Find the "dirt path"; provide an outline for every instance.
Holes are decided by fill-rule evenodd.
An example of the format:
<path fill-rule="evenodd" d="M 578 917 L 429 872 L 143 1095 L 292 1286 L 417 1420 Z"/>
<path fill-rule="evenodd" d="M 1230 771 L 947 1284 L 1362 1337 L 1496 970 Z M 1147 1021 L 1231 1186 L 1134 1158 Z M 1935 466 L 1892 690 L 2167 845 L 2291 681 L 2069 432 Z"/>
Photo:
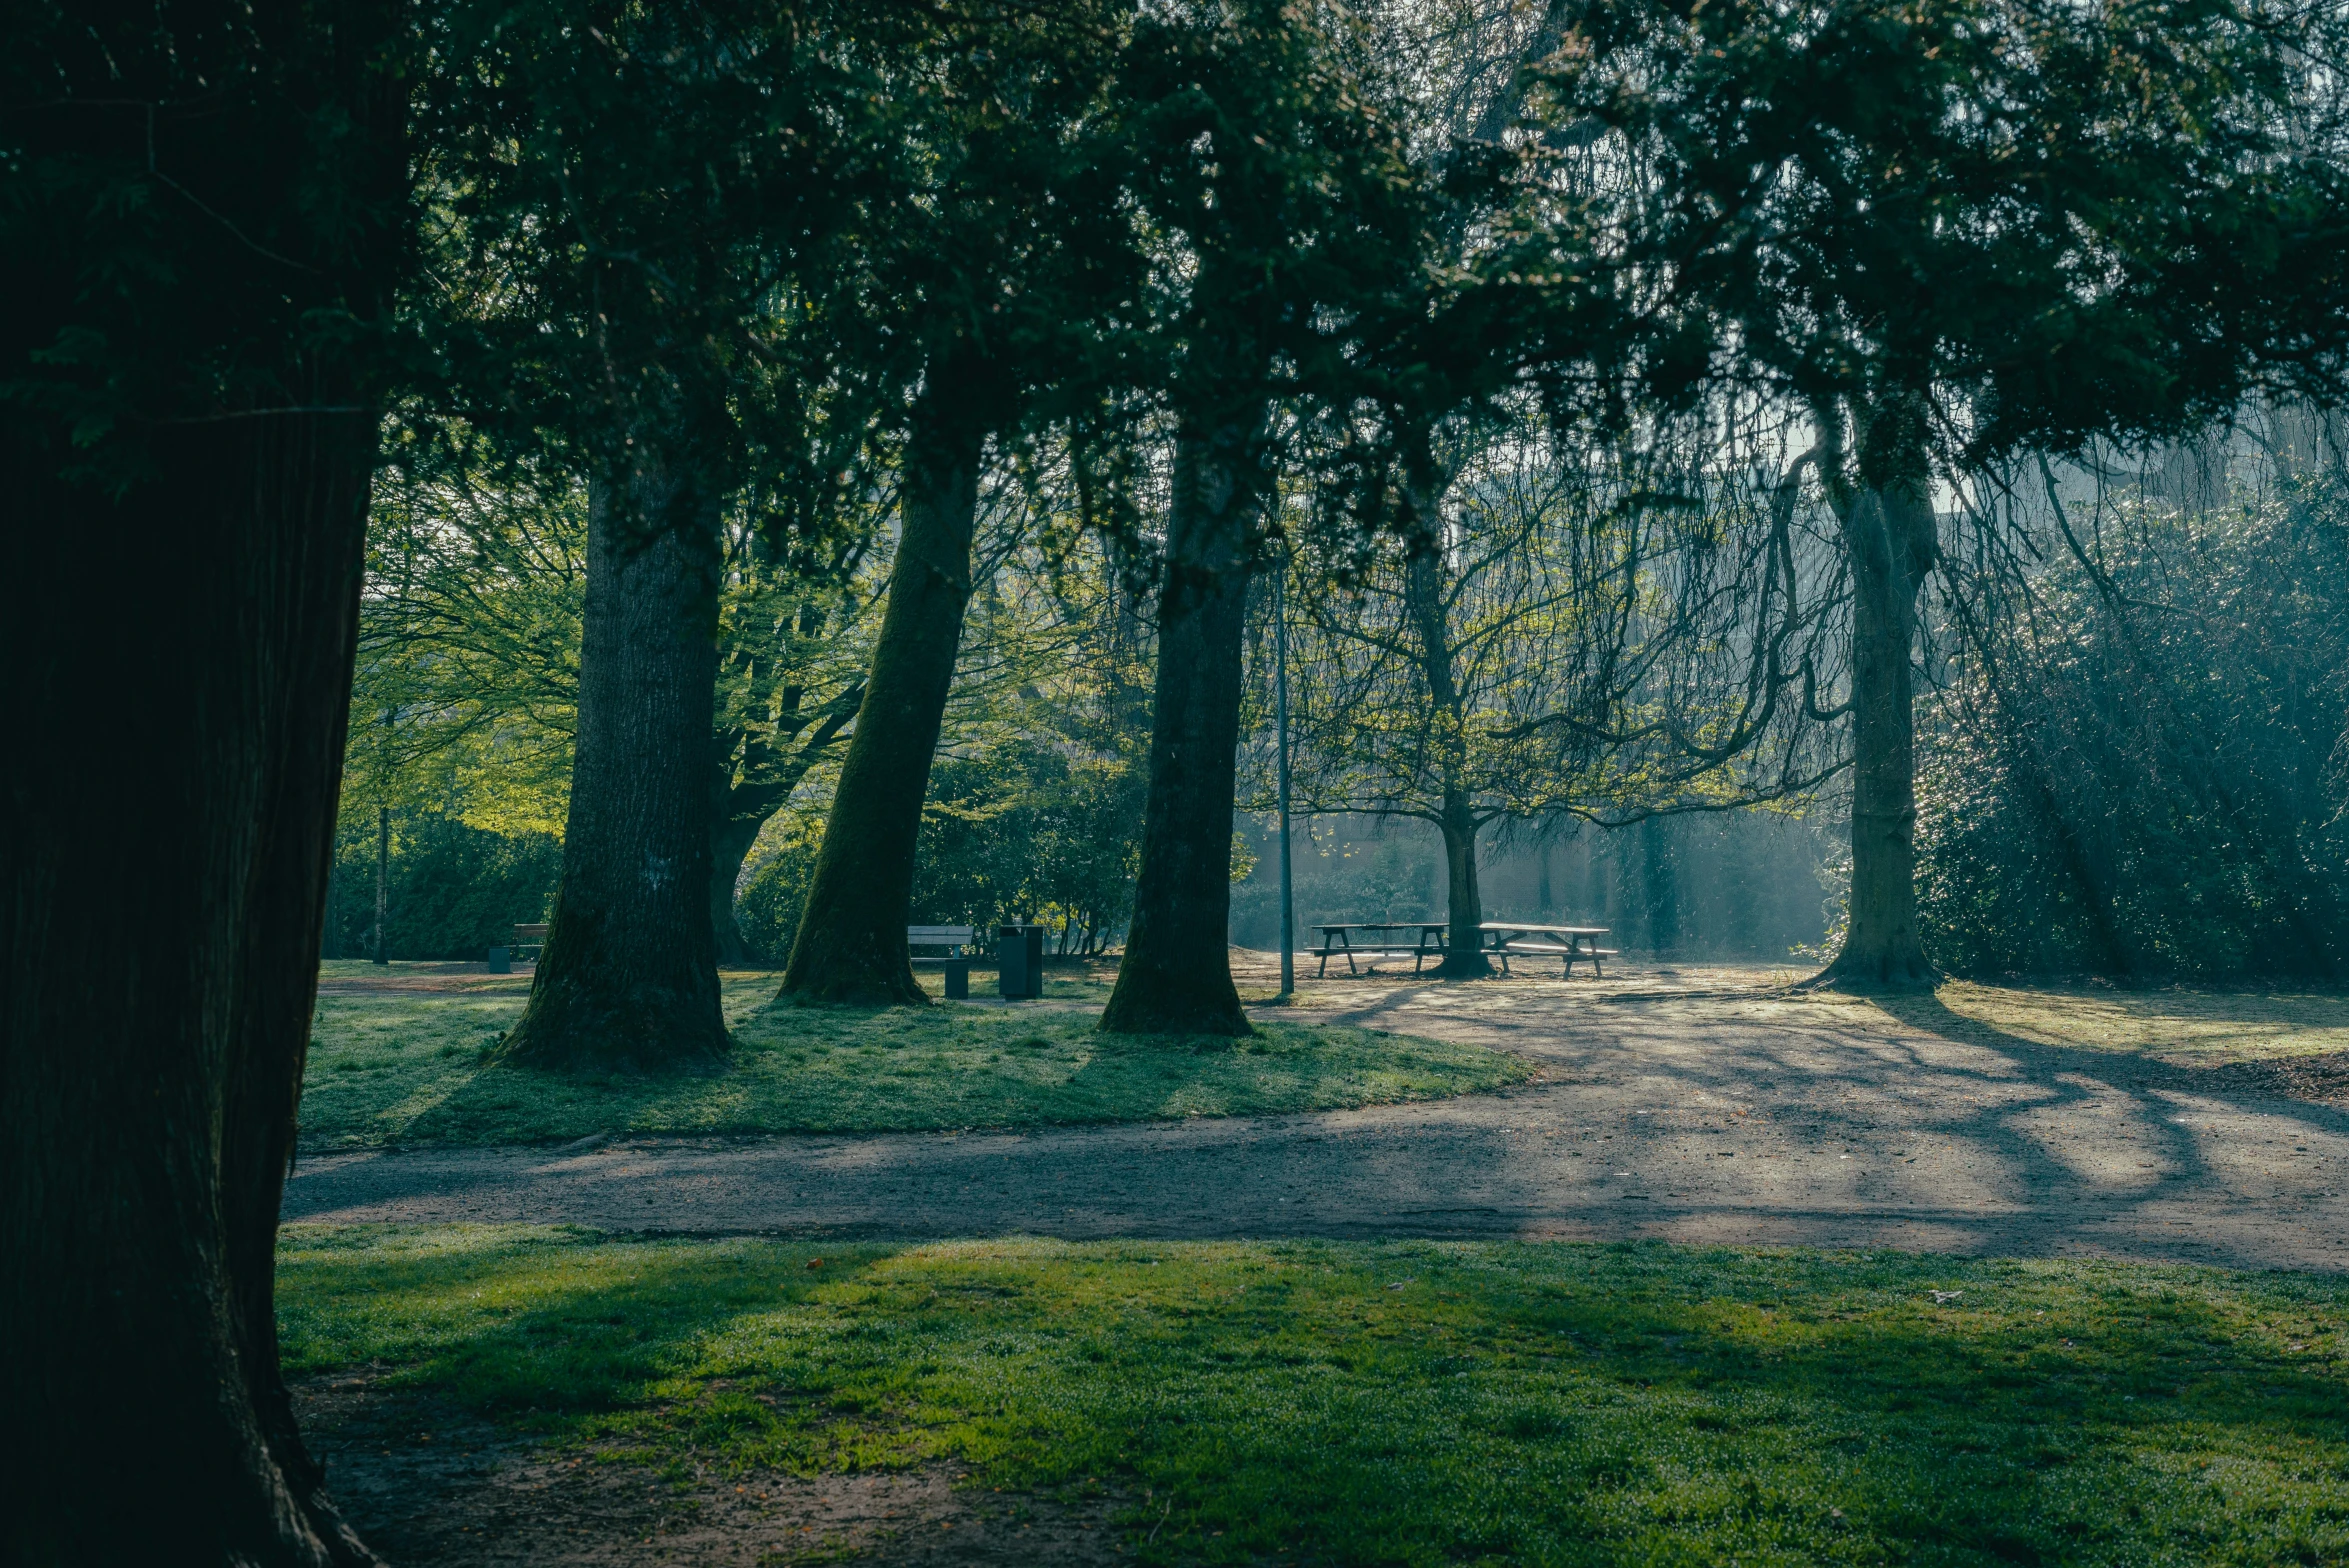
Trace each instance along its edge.
<path fill-rule="evenodd" d="M 1541 1062 L 1541 1078 L 1505 1095 L 1305 1116 L 994 1133 L 776 1137 L 742 1141 L 624 1140 L 589 1151 L 490 1149 L 366 1153 L 306 1158 L 287 1188 L 285 1216 L 294 1221 L 567 1221 L 627 1230 L 754 1231 L 905 1238 L 951 1235 L 1658 1237 L 1691 1242 L 1856 1246 L 2013 1255 L 2084 1253 L 2262 1267 L 2349 1270 L 2349 1109 L 2288 1097 L 2276 1070 L 2169 1068 L 2130 1054 L 2041 1046 L 1915 1003 L 1898 1018 L 1851 1002 L 1785 1000 L 1754 972 L 1654 971 L 1598 984 L 1532 980 L 1449 986 L 1382 980 L 1317 983 L 1293 1015 L 1485 1043 Z"/>

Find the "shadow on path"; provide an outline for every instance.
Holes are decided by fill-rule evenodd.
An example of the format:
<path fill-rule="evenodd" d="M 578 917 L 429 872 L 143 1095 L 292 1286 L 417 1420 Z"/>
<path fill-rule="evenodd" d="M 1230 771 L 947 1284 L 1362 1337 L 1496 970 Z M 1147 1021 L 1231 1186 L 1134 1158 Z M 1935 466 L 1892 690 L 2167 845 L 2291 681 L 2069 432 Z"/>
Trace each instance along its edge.
<path fill-rule="evenodd" d="M 996 1133 L 773 1137 L 735 1143 L 637 1140 L 570 1157 L 520 1149 L 367 1154 L 308 1159 L 287 1187 L 287 1219 L 565 1221 L 623 1230 L 744 1231 L 899 1238 L 1026 1233 L 1079 1237 L 1381 1236 L 1641 1236 L 1720 1243 L 1878 1247 L 2019 1255 L 2092 1254 L 2325 1270 L 2349 1269 L 2349 1114 L 2321 1104 L 2232 1092 L 2226 1075 L 2115 1052 L 2041 1045 L 1953 1013 L 1932 997 L 1893 998 L 1880 1006 L 1791 1001 L 1769 991 L 1603 998 L 1552 985 L 1420 982 L 1330 996 L 1322 1019 L 1489 1044 L 1541 1063 L 1542 1079 L 1506 1094 L 1309 1115 Z"/>

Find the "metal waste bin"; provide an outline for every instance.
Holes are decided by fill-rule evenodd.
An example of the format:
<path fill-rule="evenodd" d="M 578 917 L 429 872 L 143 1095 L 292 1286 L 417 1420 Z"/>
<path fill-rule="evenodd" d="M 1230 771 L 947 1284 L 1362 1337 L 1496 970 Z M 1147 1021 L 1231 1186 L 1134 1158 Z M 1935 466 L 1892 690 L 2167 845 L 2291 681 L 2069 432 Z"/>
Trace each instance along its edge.
<path fill-rule="evenodd" d="M 967 999 L 969 995 L 969 978 L 972 965 L 968 957 L 958 957 L 945 960 L 943 967 L 943 996 L 948 999 Z"/>
<path fill-rule="evenodd" d="M 487 971 L 493 974 L 508 974 L 512 972 L 510 947 L 489 947 L 487 951 Z"/>
<path fill-rule="evenodd" d="M 998 927 L 997 952 L 1000 995 L 1006 999 L 1036 999 L 1042 996 L 1044 927 L 1006 924 Z"/>

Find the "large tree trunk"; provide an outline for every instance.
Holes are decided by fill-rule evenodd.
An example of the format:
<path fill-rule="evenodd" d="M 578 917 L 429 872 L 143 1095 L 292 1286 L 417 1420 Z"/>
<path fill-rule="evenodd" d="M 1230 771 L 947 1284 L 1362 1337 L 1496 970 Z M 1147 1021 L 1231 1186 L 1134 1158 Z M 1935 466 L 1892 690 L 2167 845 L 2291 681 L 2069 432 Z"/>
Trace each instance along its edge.
<path fill-rule="evenodd" d="M 1854 751 L 1851 882 L 1847 933 L 1841 951 L 1817 982 L 1864 988 L 1906 989 L 1931 986 L 1937 977 L 1920 944 L 1915 883 L 1915 769 L 1911 667 L 1919 595 L 1935 557 L 1936 529 L 1926 480 L 1920 475 L 1858 491 L 1844 509 L 1843 529 L 1854 594 L 1851 668 Z"/>
<path fill-rule="evenodd" d="M 355 366 L 295 349 L 296 320 L 380 322 L 396 285 L 405 216 L 404 84 L 380 65 L 400 19 L 390 8 L 231 7 L 197 1 L 141 16 L 116 7 L 31 12 L 10 39 L 45 102 L 13 104 L 0 378 L 63 394 L 49 413 L 15 402 L 0 419 L 0 696 L 10 729 L 0 755 L 0 1422 L 0 1562 L 321 1567 L 374 1561 L 327 1503 L 279 1375 L 273 1300 L 274 1242 L 309 1036 L 351 675 L 375 421 Z M 37 365 L 30 356 L 61 341 L 100 356 L 98 364 Z M 138 723 L 105 722 L 136 692 Z M 117 395 L 144 405 L 107 429 Z"/>
<path fill-rule="evenodd" d="M 952 683 L 965 611 L 972 589 L 971 556 L 979 467 L 986 427 L 981 400 L 961 379 L 941 374 L 923 399 L 907 454 L 898 547 L 891 571 L 888 603 L 780 994 L 809 1004 L 927 1005 L 927 998 L 913 977 L 905 934 L 926 784 Z"/>
<path fill-rule="evenodd" d="M 582 617 L 579 719 L 561 882 L 527 1007 L 504 1048 L 510 1059 L 540 1066 L 657 1069 L 719 1062 L 728 1049 L 716 974 L 715 935 L 708 909 L 711 846 L 708 759 L 715 719 L 717 555 L 705 499 L 686 480 L 647 466 L 620 483 L 599 479 L 591 485 L 586 589 Z"/>
<path fill-rule="evenodd" d="M 1148 787 L 1134 909 L 1118 977 L 1099 1027 L 1120 1034 L 1253 1034 L 1230 975 L 1228 951 L 1231 840 L 1248 584 L 1252 569 L 1258 495 L 1249 470 L 1253 431 L 1234 428 L 1210 440 L 1186 433 L 1178 442 L 1158 627 L 1157 676 Z"/>
<path fill-rule="evenodd" d="M 54 479 L 58 458 L 21 433 L 7 444 L 0 612 L 12 732 L 0 833 L 0 987 L 6 1019 L 0 1090 L 0 1405 L 18 1438 L 0 1478 L 0 1556 L 11 1562 L 312 1564 L 369 1560 L 325 1501 L 278 1374 L 272 1295 L 275 1230 L 308 1041 L 350 678 L 373 422 L 365 416 L 278 417 L 168 431 L 149 447 L 162 479 L 116 499 Z M 140 725 L 91 722 L 130 689 L 142 693 Z M 126 1443 L 137 1452 L 135 1495 L 125 1494 Z"/>

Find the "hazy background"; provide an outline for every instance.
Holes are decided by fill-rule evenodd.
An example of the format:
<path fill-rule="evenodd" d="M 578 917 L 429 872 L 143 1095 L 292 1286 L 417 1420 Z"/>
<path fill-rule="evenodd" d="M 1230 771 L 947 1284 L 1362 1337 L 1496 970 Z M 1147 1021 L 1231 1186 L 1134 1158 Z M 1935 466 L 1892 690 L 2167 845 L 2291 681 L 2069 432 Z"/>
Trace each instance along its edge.
<path fill-rule="evenodd" d="M 1485 918 L 1607 926 L 1624 953 L 1662 958 L 1782 961 L 1824 940 L 1833 902 L 1841 897 L 1838 832 L 1826 825 L 1750 810 L 1652 819 L 1616 830 L 1569 822 L 1546 832 L 1492 830 L 1479 865 Z M 1434 826 L 1414 819 L 1341 816 L 1293 823 L 1295 904 L 1300 951 L 1312 944 L 1311 925 L 1322 921 L 1441 920 L 1445 917 L 1442 845 Z M 1233 893 L 1231 940 L 1246 948 L 1277 949 L 1279 937 L 1276 822 L 1243 818 L 1240 831 L 1257 861 Z"/>

